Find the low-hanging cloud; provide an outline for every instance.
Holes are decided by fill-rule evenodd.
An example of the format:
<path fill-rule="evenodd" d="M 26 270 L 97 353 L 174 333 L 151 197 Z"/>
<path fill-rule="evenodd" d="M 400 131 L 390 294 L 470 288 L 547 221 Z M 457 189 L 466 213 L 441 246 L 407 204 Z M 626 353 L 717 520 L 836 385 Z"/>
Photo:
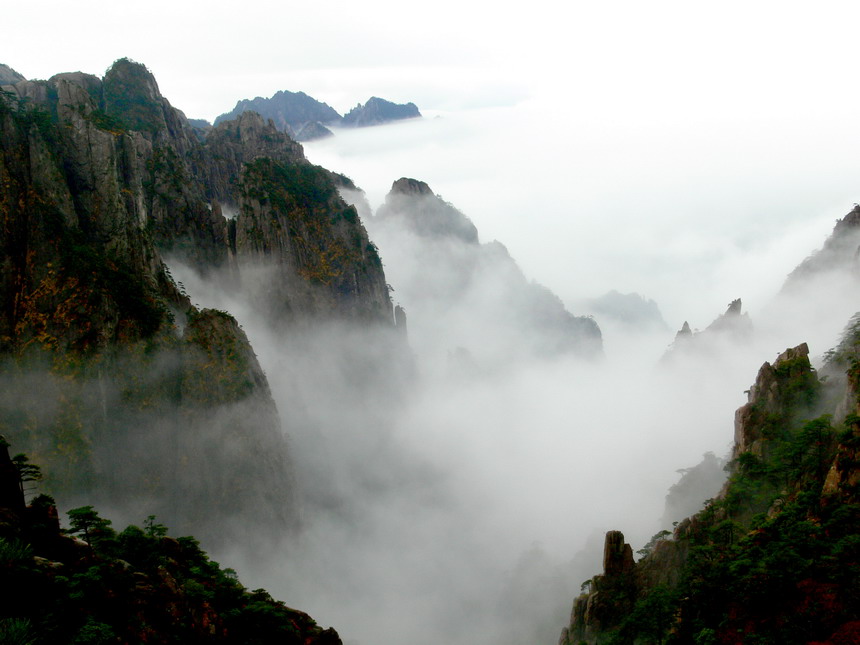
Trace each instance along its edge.
<path fill-rule="evenodd" d="M 733 415 L 760 364 L 799 339 L 797 325 L 776 325 L 785 315 L 753 317 L 756 333 L 744 343 L 718 335 L 700 352 L 657 366 L 673 332 L 651 329 L 607 339 L 607 358 L 595 363 L 573 356 L 547 358 L 511 353 L 502 369 L 498 361 L 483 362 L 480 369 L 463 369 L 440 350 L 476 341 L 455 336 L 469 309 L 479 318 L 482 314 L 481 281 L 461 313 L 436 317 L 417 302 L 410 320 L 412 372 L 352 372 L 345 357 L 358 350 L 368 357 L 388 352 L 391 337 L 336 323 L 285 333 L 270 326 L 248 300 L 173 263 L 171 269 L 197 303 L 230 310 L 243 325 L 267 373 L 293 452 L 302 510 L 303 534 L 289 538 L 276 553 L 223 553 L 226 563 L 245 562 L 240 568 L 247 578 L 340 630 L 347 643 L 390 642 L 519 643 L 545 639 L 561 627 L 580 583 L 599 568 L 599 534 L 621 527 L 633 544 L 643 544 L 659 529 L 665 494 L 678 477 L 675 470 L 695 465 L 708 450 L 722 457 L 730 448 Z M 422 254 L 402 254 L 381 244 L 380 251 L 397 294 L 397 278 L 431 266 Z M 842 306 L 829 276 L 815 306 L 835 311 Z M 843 323 L 825 324 L 820 331 L 804 330 L 832 346 Z M 480 338 L 503 357 L 504 336 Z M 693 325 L 704 328 L 719 311 Z M 591 558 L 573 556 L 590 547 Z M 803 299 L 784 306 L 803 309 Z"/>
<path fill-rule="evenodd" d="M 695 465 L 709 451 L 722 458 L 730 449 L 734 408 L 740 406 L 759 366 L 787 347 L 808 340 L 815 356 L 833 346 L 853 307 L 849 277 L 826 276 L 802 293 L 774 300 L 787 273 L 824 241 L 834 218 L 843 214 L 840 187 L 828 203 L 786 189 L 771 200 L 781 179 L 797 169 L 795 160 L 763 172 L 759 186 L 740 183 L 741 173 L 715 157 L 688 164 L 696 146 L 719 138 L 712 132 L 689 142 L 667 142 L 649 156 L 653 141 L 624 142 L 623 132 L 610 133 L 607 140 L 569 128 L 554 131 L 548 124 L 532 138 L 499 139 L 496 133 L 505 122 L 516 132 L 528 131 L 530 110 L 505 109 L 348 132 L 306 147 L 313 161 L 347 174 L 369 192 L 360 210 L 380 251 L 394 299 L 408 309 L 410 346 L 397 349 L 405 363 L 378 359 L 391 353 L 391 336 L 336 323 L 282 330 L 271 327 L 252 299 L 173 263 L 170 267 L 196 303 L 230 311 L 244 327 L 267 374 L 293 453 L 304 530 L 272 553 L 219 554 L 232 567 L 238 557 L 244 578 L 338 629 L 347 643 L 393 642 L 513 643 L 554 641 L 582 581 L 599 569 L 600 535 L 608 529 L 622 529 L 633 544 L 642 545 L 659 529 L 666 493 L 678 479 L 677 470 Z M 656 300 L 670 328 L 631 329 L 603 321 L 604 361 L 510 351 L 506 327 L 486 323 L 507 313 L 492 297 L 507 288 L 510 276 L 483 270 L 465 290 L 456 266 L 461 249 L 449 245 L 429 251 L 407 246 L 369 220 L 395 178 L 407 174 L 427 181 L 475 222 L 481 240 L 500 239 L 526 276 L 550 287 L 574 314 L 587 314 L 587 301 L 612 289 Z M 702 350 L 661 365 L 660 359 L 684 320 L 702 330 L 738 296 L 750 312 L 754 333 L 744 341 L 718 336 L 700 344 Z M 443 293 L 415 287 L 423 274 L 433 274 Z M 466 296 L 452 307 L 449 292 L 458 290 Z M 825 195 L 833 185 L 821 184 L 808 193 Z M 455 266 L 446 274 L 442 255 Z"/>

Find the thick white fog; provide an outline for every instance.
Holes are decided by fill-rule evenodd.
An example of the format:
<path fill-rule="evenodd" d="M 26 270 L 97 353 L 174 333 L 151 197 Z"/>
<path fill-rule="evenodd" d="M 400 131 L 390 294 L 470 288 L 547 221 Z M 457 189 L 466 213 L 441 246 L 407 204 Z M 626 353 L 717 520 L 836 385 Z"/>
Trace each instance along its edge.
<path fill-rule="evenodd" d="M 397 177 L 419 178 L 474 220 L 483 241 L 500 240 L 529 276 L 547 286 L 571 304 L 615 289 L 656 299 L 668 323 L 677 329 L 686 318 L 693 327 L 704 327 L 731 299 L 742 296 L 751 312 L 757 311 L 780 286 L 784 276 L 830 232 L 835 219 L 845 214 L 856 200 L 858 164 L 846 143 L 860 139 L 860 125 L 824 124 L 814 130 L 761 120 L 745 123 L 721 118 L 704 124 L 656 125 L 629 115 L 629 122 L 567 118 L 559 106 L 528 102 L 514 107 L 470 110 L 369 130 L 340 130 L 335 137 L 304 145 L 313 162 L 349 175 L 377 206 Z"/>
<path fill-rule="evenodd" d="M 171 267 L 198 304 L 231 310 L 242 323 L 268 375 L 293 448 L 304 511 L 305 534 L 271 554 L 223 554 L 248 579 L 339 630 L 346 643 L 397 642 L 504 643 L 555 642 L 581 582 L 599 571 L 602 532 L 619 528 L 638 549 L 659 529 L 666 494 L 681 469 L 697 464 L 707 450 L 725 456 L 733 439 L 733 415 L 762 362 L 805 340 L 817 356 L 833 345 L 855 307 L 852 284 L 829 277 L 793 299 L 775 300 L 787 273 L 826 240 L 835 220 L 852 208 L 847 170 L 776 155 L 752 168 L 757 151 L 719 158 L 717 132 L 695 137 L 625 141 L 623 137 L 583 133 L 575 146 L 576 128 L 537 121 L 531 110 L 476 110 L 359 131 L 338 131 L 335 138 L 305 146 L 311 161 L 350 176 L 366 192 L 374 211 L 398 176 L 421 178 L 475 222 L 482 242 L 500 239 L 527 275 L 553 289 L 574 314 L 589 315 L 587 300 L 613 289 L 638 293 L 657 302 L 671 330 L 639 329 L 597 317 L 604 334 L 605 360 L 513 357 L 468 370 L 450 358 L 462 344 L 456 324 L 483 306 L 480 298 L 471 299 L 452 315 L 434 317 L 415 292 L 397 288 L 413 274 L 435 270 L 427 258 L 377 240 L 394 301 L 406 307 L 416 371 L 403 400 L 387 395 L 388 381 L 356 383 L 337 363 L 352 344 L 372 348 L 377 339 L 333 328 L 292 340 L 272 335 L 246 303 L 230 298 L 183 267 Z M 716 337 L 702 352 L 658 366 L 682 321 L 702 330 L 736 297 L 743 298 L 755 331 L 749 338 Z M 505 357 L 504 339 L 489 328 L 481 341 Z M 805 185 L 788 179 L 802 167 L 811 173 Z M 491 277 L 474 289 L 495 289 Z"/>

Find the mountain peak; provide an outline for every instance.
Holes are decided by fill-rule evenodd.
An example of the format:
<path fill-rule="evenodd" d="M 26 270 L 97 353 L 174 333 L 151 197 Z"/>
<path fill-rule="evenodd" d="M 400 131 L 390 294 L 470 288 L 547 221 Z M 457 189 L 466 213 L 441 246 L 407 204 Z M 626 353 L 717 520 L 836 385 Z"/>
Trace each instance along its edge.
<path fill-rule="evenodd" d="M 272 119 L 278 129 L 293 135 L 299 132 L 309 123 L 317 123 L 323 125 L 340 122 L 341 116 L 327 104 L 316 100 L 303 92 L 293 92 L 286 90 L 280 90 L 270 98 L 257 97 L 251 100 L 247 99 L 239 100 L 231 112 L 220 115 L 214 121 L 215 126 L 222 122 L 234 119 L 242 113 L 248 111 L 257 112 L 267 119 Z"/>
<path fill-rule="evenodd" d="M 428 184 L 422 181 L 410 178 L 402 177 L 394 182 L 385 202 L 376 214 L 381 219 L 399 220 L 414 233 L 425 237 L 446 238 L 457 238 L 469 244 L 478 244 L 478 233 L 476 227 L 466 215 L 434 194 Z"/>
<path fill-rule="evenodd" d="M 7 65 L 0 63 L 0 85 L 13 84 L 27 79 L 22 75 Z"/>
<path fill-rule="evenodd" d="M 360 127 L 384 124 L 393 121 L 421 117 L 421 113 L 414 103 L 397 104 L 378 97 L 372 97 L 363 105 L 358 105 L 345 115 L 342 122 L 344 126 Z"/>
<path fill-rule="evenodd" d="M 410 178 L 403 177 L 392 183 L 391 194 L 416 195 L 434 195 L 428 184 L 422 181 Z"/>

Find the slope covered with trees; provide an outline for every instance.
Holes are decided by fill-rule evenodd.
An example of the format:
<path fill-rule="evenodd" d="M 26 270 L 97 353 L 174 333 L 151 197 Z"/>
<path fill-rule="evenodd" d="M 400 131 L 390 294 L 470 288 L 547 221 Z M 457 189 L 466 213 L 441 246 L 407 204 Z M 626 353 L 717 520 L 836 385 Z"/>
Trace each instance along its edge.
<path fill-rule="evenodd" d="M 38 477 L 38 469 L 21 454 L 10 460 L 7 443 L 0 436 L 0 564 L 4 593 L 0 611 L 0 643 L 36 645 L 62 643 L 88 644 L 127 643 L 207 643 L 229 645 L 276 643 L 303 645 L 340 645 L 336 631 L 319 627 L 308 615 L 274 600 L 264 589 L 248 590 L 238 581 L 235 572 L 211 560 L 193 537 L 170 538 L 167 528 L 150 515 L 141 527 L 132 525 L 118 532 L 90 506 L 69 510 L 70 528 L 61 530 L 53 498 L 40 494 L 25 506 L 24 483 Z"/>
<path fill-rule="evenodd" d="M 749 394 L 749 402 L 736 412 L 735 442 L 727 485 L 698 514 L 655 536 L 634 564 L 631 550 L 619 532 L 608 533 L 603 574 L 588 582 L 585 593 L 574 602 L 571 625 L 562 632 L 562 644 L 693 643 L 699 645 L 725 643 L 852 643 L 860 636 L 860 462 L 857 458 L 860 447 L 860 370 L 860 328 L 855 319 L 819 374 L 811 367 L 805 344 L 786 351 L 772 364 L 763 365 Z"/>

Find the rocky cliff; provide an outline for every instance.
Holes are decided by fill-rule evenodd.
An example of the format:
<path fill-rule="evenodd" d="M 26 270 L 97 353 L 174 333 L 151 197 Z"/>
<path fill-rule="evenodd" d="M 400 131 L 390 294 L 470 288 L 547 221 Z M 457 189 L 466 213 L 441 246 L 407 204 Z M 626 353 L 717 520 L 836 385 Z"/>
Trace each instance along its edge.
<path fill-rule="evenodd" d="M 773 364 L 765 362 L 749 392 L 749 400 L 735 415 L 735 441 L 727 484 L 699 513 L 677 524 L 672 535 L 667 531 L 656 534 L 638 562 L 607 557 L 603 575 L 593 579 L 587 592 L 575 600 L 570 625 L 562 631 L 561 644 L 634 643 L 767 643 L 854 642 L 860 632 L 857 536 L 860 532 L 860 496 L 857 455 L 860 434 L 856 358 L 860 335 L 855 327 L 848 330 L 839 350 L 833 353 L 823 371 L 846 374 L 846 378 L 822 381 L 810 364 L 806 344 L 784 351 Z M 607 533 L 607 553 L 626 553 L 620 533 Z"/>
<path fill-rule="evenodd" d="M 498 365 L 521 358 L 570 356 L 595 357 L 602 354 L 601 332 L 592 318 L 569 314 L 558 297 L 541 285 L 528 281 L 505 247 L 498 242 L 480 244 L 477 228 L 463 213 L 436 195 L 426 183 L 414 179 L 402 178 L 394 182 L 385 200 L 368 224 L 374 237 L 385 255 L 388 274 L 396 289 L 395 296 L 415 321 L 432 320 L 434 329 L 411 327 L 417 345 L 433 346 L 435 352 L 455 351 L 460 356 L 469 355 L 485 366 Z M 438 337 L 439 329 L 446 329 L 443 339 Z"/>
<path fill-rule="evenodd" d="M 144 66 L 125 59 L 116 62 L 102 79 L 82 73 L 60 74 L 46 81 L 22 81 L 3 86 L 0 104 L 0 303 L 0 346 L 4 386 L 0 401 L 1 430 L 52 472 L 48 488 L 70 502 L 80 495 L 117 511 L 134 506 L 159 515 L 181 531 L 193 530 L 207 540 L 228 540 L 244 533 L 247 522 L 269 526 L 275 533 L 295 525 L 298 516 L 288 450 L 266 379 L 241 328 L 228 313 L 196 309 L 172 279 L 163 261 L 182 262 L 255 300 L 271 325 L 281 329 L 334 319 L 393 328 L 393 313 L 380 260 L 353 208 L 340 201 L 331 174 L 306 162 L 300 146 L 253 112 L 216 126 L 203 137 L 160 93 L 154 78 Z"/>
<path fill-rule="evenodd" d="M 0 64 L 0 85 L 15 83 L 26 80 L 25 77 L 7 65 L 3 64 Z"/>

